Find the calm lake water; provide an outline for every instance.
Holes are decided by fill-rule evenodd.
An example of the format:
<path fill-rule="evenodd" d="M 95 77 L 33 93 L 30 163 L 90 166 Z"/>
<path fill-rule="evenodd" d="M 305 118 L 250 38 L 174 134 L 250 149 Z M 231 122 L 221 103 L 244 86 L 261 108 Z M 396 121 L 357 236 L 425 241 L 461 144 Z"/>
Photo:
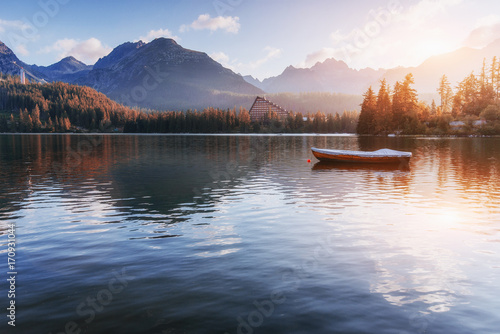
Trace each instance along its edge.
<path fill-rule="evenodd" d="M 0 270 L 1 332 L 32 333 L 389 333 L 500 333 L 500 138 L 359 138 L 352 136 L 260 136 L 0 135 Z M 410 166 L 385 167 L 319 164 L 311 155 L 310 146 L 357 150 L 375 150 L 383 147 L 414 152 Z M 16 224 L 16 331 L 7 325 L 7 225 Z"/>

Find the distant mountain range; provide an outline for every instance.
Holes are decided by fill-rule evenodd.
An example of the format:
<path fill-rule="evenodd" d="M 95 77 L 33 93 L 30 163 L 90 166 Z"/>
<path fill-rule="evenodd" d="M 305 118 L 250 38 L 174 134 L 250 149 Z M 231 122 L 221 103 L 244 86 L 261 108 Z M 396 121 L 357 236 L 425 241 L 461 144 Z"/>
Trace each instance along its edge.
<path fill-rule="evenodd" d="M 86 65 L 72 57 L 65 58 L 57 63 L 46 67 L 26 64 L 18 59 L 14 53 L 0 41 L 0 72 L 18 75 L 20 70 L 16 63 L 37 77 L 49 81 L 60 81 L 89 86 L 105 94 L 112 99 L 130 106 L 138 106 L 162 110 L 169 109 L 201 109 L 212 106 L 225 108 L 240 105 L 243 100 L 248 105 L 250 97 L 265 94 L 262 90 L 248 83 L 239 75 L 224 67 L 204 53 L 186 49 L 179 45 L 173 39 L 159 38 L 149 43 L 138 42 L 134 43 L 125 43 L 117 47 L 108 55 L 100 59 L 92 66 Z"/>
<path fill-rule="evenodd" d="M 417 67 L 410 67 L 408 68 L 400 67 L 388 70 L 384 73 L 383 77 L 387 78 L 388 83 L 393 84 L 398 80 L 403 80 L 405 75 L 411 72 L 415 79 L 415 83 L 414 88 L 420 93 L 435 93 L 439 85 L 439 79 L 444 75 L 446 75 L 453 88 L 455 86 L 473 72 L 479 76 L 483 63 L 485 59 L 487 68 L 489 68 L 493 57 L 497 56 L 497 61 L 500 60 L 500 38 L 481 49 L 477 49 L 464 47 L 452 52 L 430 57 Z"/>
<path fill-rule="evenodd" d="M 385 78 L 392 87 L 396 81 L 402 81 L 406 75 L 411 72 L 415 80 L 414 87 L 419 94 L 435 94 L 439 84 L 439 80 L 443 75 L 447 76 L 453 87 L 473 71 L 479 74 L 484 58 L 489 66 L 494 55 L 500 58 L 500 38 L 483 49 L 476 49 L 464 47 L 453 52 L 431 57 L 418 66 L 414 67 L 400 67 L 392 69 L 380 69 L 376 70 L 369 68 L 358 70 L 350 68 L 345 62 L 336 60 L 332 58 L 316 64 L 310 68 L 297 68 L 290 66 L 285 69 L 282 74 L 260 81 L 250 76 L 244 76 L 245 80 L 269 93 L 288 92 L 298 93 L 303 92 L 332 92 L 348 94 L 363 94 L 371 86 L 377 91 L 380 79 Z"/>
<path fill-rule="evenodd" d="M 296 68 L 292 66 L 287 67 L 281 75 L 265 79 L 261 82 L 249 76 L 245 77 L 247 81 L 267 92 L 271 93 L 290 92 L 296 93 L 307 92 L 330 92 L 361 95 L 364 91 L 364 87 L 378 80 L 381 76 L 381 72 L 369 68 L 361 70 L 350 69 L 345 62 L 336 60 L 332 58 L 316 64 L 310 68 Z"/>
<path fill-rule="evenodd" d="M 205 53 L 186 49 L 179 45 L 173 39 L 159 38 L 149 43 L 139 42 L 122 44 L 92 65 L 87 65 L 72 57 L 68 57 L 50 66 L 29 65 L 23 62 L 4 44 L 0 41 L 0 72 L 17 75 L 21 66 L 37 77 L 49 81 L 60 81 L 90 86 L 123 104 L 163 110 L 168 109 L 201 109 L 209 106 L 226 108 L 243 105 L 248 108 L 255 96 L 267 93 L 281 93 L 322 92 L 361 95 L 371 86 L 377 91 L 381 79 L 386 78 L 391 87 L 398 80 L 403 80 L 405 75 L 411 72 L 415 79 L 414 87 L 421 96 L 427 94 L 435 95 L 439 80 L 445 73 L 453 87 L 473 71 L 479 72 L 484 58 L 489 66 L 493 56 L 500 56 L 500 39 L 482 49 L 462 48 L 453 52 L 429 58 L 419 66 L 376 70 L 369 68 L 358 70 L 350 68 L 346 63 L 332 58 L 316 64 L 310 68 L 296 68 L 290 65 L 280 75 L 260 81 L 250 76 L 243 77 L 224 67 Z M 351 109 L 359 109 L 359 105 L 353 105 Z"/>
<path fill-rule="evenodd" d="M 34 65 L 30 66 L 30 71 L 36 72 L 40 74 L 48 81 L 55 81 L 72 82 L 86 75 L 91 71 L 93 67 L 89 65 L 87 65 L 71 56 L 67 57 L 56 63 L 47 67 Z"/>

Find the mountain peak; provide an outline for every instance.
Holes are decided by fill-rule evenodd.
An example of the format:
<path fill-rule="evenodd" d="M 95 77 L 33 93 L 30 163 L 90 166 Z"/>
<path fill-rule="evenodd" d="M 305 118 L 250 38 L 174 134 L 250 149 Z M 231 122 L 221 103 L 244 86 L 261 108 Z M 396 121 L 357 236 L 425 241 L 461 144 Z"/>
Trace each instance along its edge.
<path fill-rule="evenodd" d="M 10 55 L 14 54 L 10 48 L 5 45 L 1 40 L 0 42 L 0 54 L 6 55 Z"/>
<path fill-rule="evenodd" d="M 341 60 L 337 60 L 334 58 L 328 58 L 322 62 L 318 62 L 310 69 L 315 70 L 317 69 L 322 71 L 327 70 L 337 70 L 335 71 L 342 70 L 346 70 L 350 69 L 348 65 L 343 61 Z"/>
<path fill-rule="evenodd" d="M 64 58 L 60 61 L 69 62 L 77 62 L 82 63 L 74 57 L 72 56 L 68 56 Z"/>
<path fill-rule="evenodd" d="M 292 72 L 298 69 L 292 65 L 288 65 L 290 66 L 287 66 L 283 72 L 283 74 L 286 73 Z"/>
<path fill-rule="evenodd" d="M 10 48 L 2 42 L 0 40 L 0 72 L 3 72 L 5 74 L 11 74 L 18 75 L 19 71 L 19 66 L 27 66 L 22 62 L 21 62 Z"/>
<path fill-rule="evenodd" d="M 174 39 L 162 37 L 159 37 L 150 42 L 149 44 L 154 44 L 171 45 L 178 46 L 178 44 Z"/>
<path fill-rule="evenodd" d="M 146 45 L 142 40 L 137 42 L 127 42 L 120 45 L 113 49 L 111 53 L 106 56 L 101 58 L 95 63 L 94 68 L 95 69 L 112 67 L 114 65 L 122 59 L 135 52 Z"/>
<path fill-rule="evenodd" d="M 18 60 L 17 57 L 11 49 L 5 44 L 1 41 L 0 42 L 0 55 L 11 58 L 11 59 Z"/>
<path fill-rule="evenodd" d="M 72 56 L 69 56 L 62 59 L 58 62 L 47 67 L 48 71 L 53 71 L 60 72 L 65 74 L 78 72 L 84 70 L 88 70 L 89 66 Z M 38 69 L 43 72 L 47 72 L 42 66 Z"/>
<path fill-rule="evenodd" d="M 78 80 L 78 84 L 91 86 L 119 102 L 129 105 L 146 107 L 155 109 L 176 108 L 186 109 L 206 107 L 208 99 L 217 100 L 216 95 L 225 94 L 262 94 L 263 91 L 246 82 L 241 75 L 236 74 L 212 59 L 206 53 L 183 48 L 175 40 L 167 38 L 158 38 L 146 44 L 141 41 L 134 43 L 126 43 L 117 47 L 107 56 L 102 58 L 94 65 L 94 69 L 86 76 Z M 222 102 L 209 102 L 216 105 Z"/>

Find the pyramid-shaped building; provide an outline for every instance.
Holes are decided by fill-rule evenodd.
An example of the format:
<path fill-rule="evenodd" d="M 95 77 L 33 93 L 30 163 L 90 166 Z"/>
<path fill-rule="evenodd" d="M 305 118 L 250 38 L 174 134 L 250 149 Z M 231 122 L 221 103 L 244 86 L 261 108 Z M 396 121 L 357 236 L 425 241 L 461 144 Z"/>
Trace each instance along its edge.
<path fill-rule="evenodd" d="M 258 96 L 255 100 L 249 112 L 252 121 L 260 121 L 264 120 L 265 116 L 269 111 L 276 112 L 279 118 L 285 118 L 289 113 L 288 111 L 281 107 L 262 97 Z"/>

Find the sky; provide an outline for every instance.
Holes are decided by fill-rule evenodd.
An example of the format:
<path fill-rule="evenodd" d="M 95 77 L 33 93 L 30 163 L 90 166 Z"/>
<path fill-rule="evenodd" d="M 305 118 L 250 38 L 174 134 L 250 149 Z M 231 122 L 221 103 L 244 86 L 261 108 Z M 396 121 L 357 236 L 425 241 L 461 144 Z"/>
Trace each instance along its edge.
<path fill-rule="evenodd" d="M 343 60 L 351 68 L 391 68 L 399 66 L 417 66 L 430 56 L 452 51 L 465 46 L 477 48 L 483 47 L 500 37 L 500 2 L 495 0 L 251 0 L 141 0 L 101 1 L 91 0 L 25 0 L 21 1 L 3 1 L 0 7 L 0 40 L 13 50 L 20 59 L 26 63 L 47 66 L 71 55 L 87 64 L 93 64 L 117 46 L 126 42 L 142 40 L 147 42 L 159 37 L 174 38 L 182 47 L 205 52 L 218 62 L 238 73 L 262 79 L 280 74 L 288 66 L 309 67 L 328 58 Z"/>

